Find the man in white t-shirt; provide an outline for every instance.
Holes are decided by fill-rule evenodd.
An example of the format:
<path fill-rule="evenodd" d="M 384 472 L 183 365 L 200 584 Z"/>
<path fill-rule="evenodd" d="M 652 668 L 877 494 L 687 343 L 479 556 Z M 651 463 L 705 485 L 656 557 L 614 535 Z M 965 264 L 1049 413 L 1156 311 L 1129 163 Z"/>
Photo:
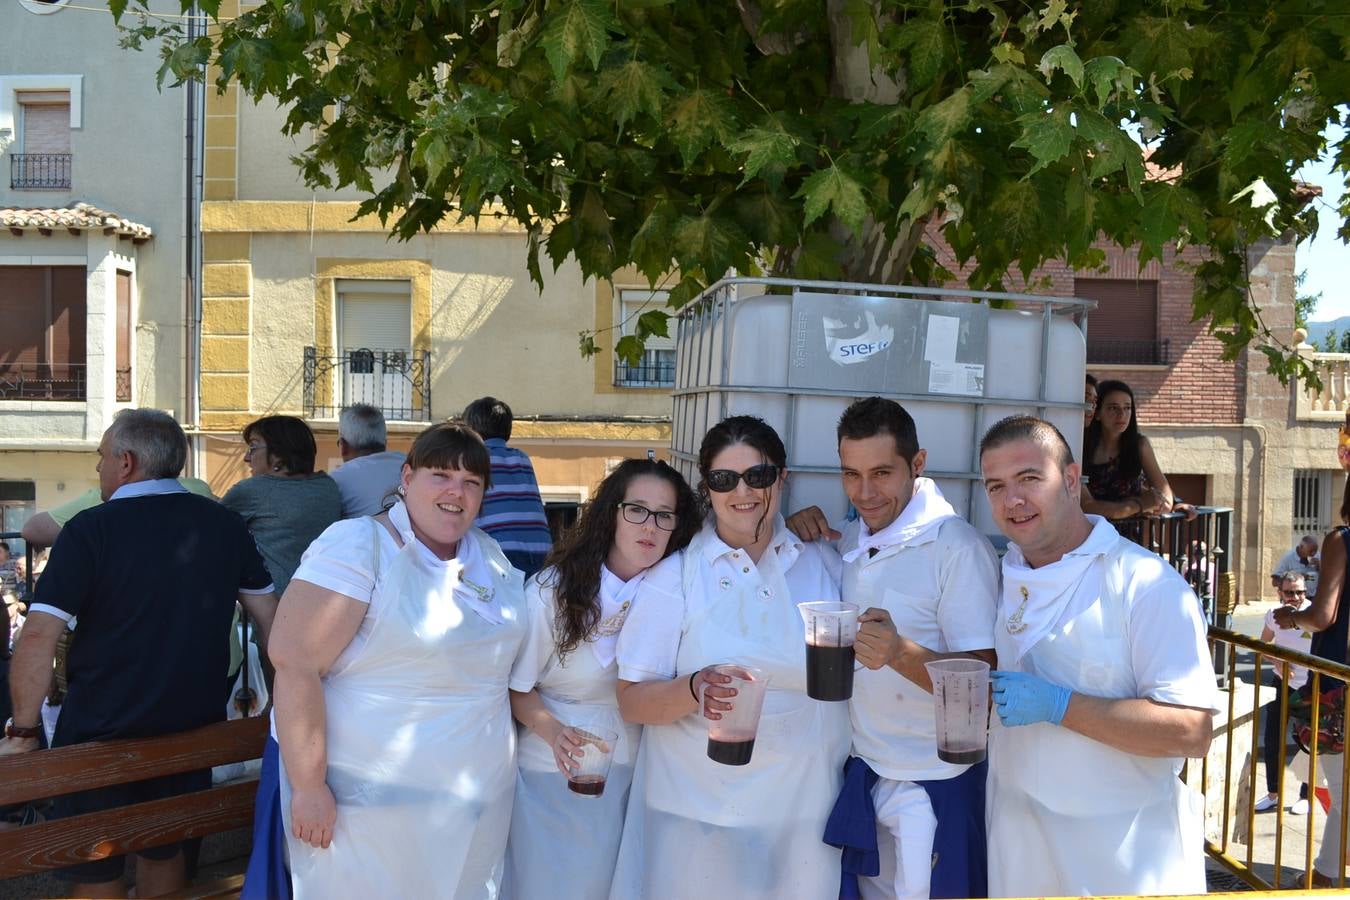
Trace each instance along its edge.
<path fill-rule="evenodd" d="M 854 752 L 846 767 L 846 781 L 825 839 L 844 848 L 845 879 L 857 878 L 862 897 L 983 896 L 985 891 L 984 791 L 986 764 L 958 765 L 938 758 L 932 686 L 924 663 L 943 658 L 972 657 L 994 664 L 992 631 L 997 601 L 997 558 L 988 540 L 955 512 L 932 480 L 922 477 L 927 452 L 920 448 L 913 419 L 897 402 L 875 397 L 855 401 L 842 415 L 837 430 L 843 486 L 860 519 L 833 533 L 815 508 L 797 515 L 792 523 L 803 537 L 838 536 L 843 560 L 842 597 L 863 609 L 855 652 L 865 669 L 856 673 L 850 706 Z M 870 804 L 878 853 L 867 862 L 853 851 L 860 843 L 841 823 L 865 821 Z M 870 843 L 870 830 L 860 844 Z"/>
<path fill-rule="evenodd" d="M 1280 698 L 1283 693 L 1296 691 L 1308 681 L 1308 670 L 1304 667 L 1290 663 L 1287 683 L 1282 679 L 1280 663 L 1268 659 L 1275 674 L 1276 697 L 1264 706 L 1263 756 L 1267 789 L 1267 795 L 1255 803 L 1256 812 L 1264 812 L 1274 808 L 1279 803 L 1279 790 L 1283 773 L 1279 764 L 1280 746 L 1286 742 L 1287 729 L 1280 729 Z M 1271 609 L 1266 615 L 1260 639 L 1284 648 L 1307 654 L 1311 651 L 1312 633 L 1304 628 L 1281 628 L 1275 620 L 1276 609 Z M 1280 578 L 1280 599 L 1283 607 L 1299 612 L 1311 606 L 1304 577 L 1297 570 L 1288 570 Z M 1309 809 L 1308 786 L 1305 782 L 1301 787 L 1299 799 L 1288 807 L 1291 814 L 1306 815 Z"/>
<path fill-rule="evenodd" d="M 1002 562 L 1002 589 L 994 632 L 1000 670 L 991 674 L 997 716 L 990 729 L 988 798 L 989 896 L 1205 893 L 1203 801 L 1177 777 L 1185 757 L 1204 757 L 1209 747 L 1218 698 L 1199 603 L 1180 575 L 1155 554 L 1120 537 L 1104 518 L 1085 515 L 1079 506 L 1080 470 L 1063 435 L 1049 423 L 1025 415 L 1001 420 L 981 439 L 980 458 L 985 489 L 996 525 L 1012 542 Z"/>

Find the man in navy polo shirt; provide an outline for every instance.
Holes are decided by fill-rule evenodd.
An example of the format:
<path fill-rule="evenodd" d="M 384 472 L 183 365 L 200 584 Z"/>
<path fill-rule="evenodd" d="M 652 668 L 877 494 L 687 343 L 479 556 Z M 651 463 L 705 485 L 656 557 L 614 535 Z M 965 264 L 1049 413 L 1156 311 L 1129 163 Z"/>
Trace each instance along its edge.
<path fill-rule="evenodd" d="M 90 741 L 157 736 L 198 727 L 225 719 L 229 629 L 236 601 L 244 603 L 265 642 L 277 607 L 270 578 L 243 519 L 211 500 L 187 492 L 176 480 L 186 460 L 187 440 L 180 426 L 167 414 L 150 408 L 120 411 L 100 442 L 98 470 L 103 504 L 78 514 L 60 531 L 11 662 L 12 716 L 0 745 L 0 755 L 37 750 L 41 703 L 48 689 L 57 639 L 72 621 L 78 619 L 67 657 L 68 690 L 52 743 L 55 748 Z M 66 817 L 208 788 L 211 774 L 206 770 L 59 797 L 52 817 Z M 137 896 L 154 896 L 186 888 L 187 880 L 179 844 L 140 851 L 136 876 Z M 124 896 L 122 856 L 70 867 L 76 897 Z"/>

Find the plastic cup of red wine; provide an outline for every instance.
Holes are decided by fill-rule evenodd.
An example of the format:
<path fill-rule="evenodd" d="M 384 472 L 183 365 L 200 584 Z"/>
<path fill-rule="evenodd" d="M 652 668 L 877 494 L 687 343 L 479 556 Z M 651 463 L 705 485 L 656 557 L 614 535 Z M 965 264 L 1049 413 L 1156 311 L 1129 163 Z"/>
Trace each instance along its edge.
<path fill-rule="evenodd" d="M 708 731 L 707 755 L 712 760 L 722 764 L 736 766 L 749 764 L 752 756 L 758 725 L 768 681 L 768 677 L 762 670 L 748 666 L 724 664 L 711 667 L 711 671 L 731 678 L 731 683 L 722 686 L 736 689 L 736 695 L 724 701 L 732 704 L 732 709 L 720 712 L 720 719 L 707 719 Z"/>
<path fill-rule="evenodd" d="M 593 798 L 601 796 L 604 790 L 618 736 L 614 731 L 596 728 L 573 728 L 583 746 L 583 755 L 577 760 L 578 766 L 568 777 L 568 789 L 579 796 Z"/>

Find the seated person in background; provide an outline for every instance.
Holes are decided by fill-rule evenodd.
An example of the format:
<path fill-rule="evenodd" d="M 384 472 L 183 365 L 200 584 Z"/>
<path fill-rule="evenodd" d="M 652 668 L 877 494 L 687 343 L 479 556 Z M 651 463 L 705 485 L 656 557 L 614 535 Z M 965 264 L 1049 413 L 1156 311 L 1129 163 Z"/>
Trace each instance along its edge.
<path fill-rule="evenodd" d="M 1098 384 L 1096 414 L 1083 436 L 1083 472 L 1087 479 L 1087 489 L 1082 495 L 1082 510 L 1113 520 L 1178 511 L 1194 517 L 1194 508 L 1174 497 L 1170 485 L 1160 468 L 1149 440 L 1139 433 L 1135 400 L 1131 388 L 1122 381 L 1106 380 Z"/>

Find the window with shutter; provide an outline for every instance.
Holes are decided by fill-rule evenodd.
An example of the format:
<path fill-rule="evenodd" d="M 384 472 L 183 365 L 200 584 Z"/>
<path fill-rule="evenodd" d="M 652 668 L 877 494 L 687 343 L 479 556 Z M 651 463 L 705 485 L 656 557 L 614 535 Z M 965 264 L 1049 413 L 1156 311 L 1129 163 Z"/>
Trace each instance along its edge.
<path fill-rule="evenodd" d="M 670 387 L 674 385 L 675 360 L 674 323 L 672 318 L 668 323 L 669 337 L 647 337 L 643 355 L 636 365 L 630 365 L 622 359 L 616 359 L 614 383 L 619 386 L 632 387 Z M 647 311 L 665 309 L 669 292 L 644 289 L 623 289 L 618 292 L 618 312 L 621 334 L 626 335 L 636 334 L 639 317 Z"/>
<path fill-rule="evenodd" d="M 86 273 L 83 267 L 0 266 L 0 399 L 38 399 L 83 400 L 85 396 L 86 329 Z"/>
<path fill-rule="evenodd" d="M 131 298 L 131 273 L 119 269 L 116 273 L 116 342 L 115 355 L 116 401 L 128 403 L 131 399 L 131 339 L 132 321 Z"/>
<path fill-rule="evenodd" d="M 1169 363 L 1167 339 L 1159 339 L 1157 327 L 1157 280 L 1077 278 L 1074 284 L 1075 296 L 1096 301 L 1098 305 L 1088 318 L 1087 360 L 1089 364 L 1123 364 L 1164 365 Z"/>
<path fill-rule="evenodd" d="M 18 91 L 20 150 L 11 155 L 11 187 L 18 189 L 68 189 L 71 183 L 71 107 L 69 90 Z"/>
<path fill-rule="evenodd" d="M 338 280 L 336 287 L 339 311 L 337 336 L 342 357 L 342 404 L 367 403 L 384 411 L 387 418 L 407 419 L 412 415 L 417 384 L 412 348 L 411 283 L 403 280 L 351 280 Z"/>

